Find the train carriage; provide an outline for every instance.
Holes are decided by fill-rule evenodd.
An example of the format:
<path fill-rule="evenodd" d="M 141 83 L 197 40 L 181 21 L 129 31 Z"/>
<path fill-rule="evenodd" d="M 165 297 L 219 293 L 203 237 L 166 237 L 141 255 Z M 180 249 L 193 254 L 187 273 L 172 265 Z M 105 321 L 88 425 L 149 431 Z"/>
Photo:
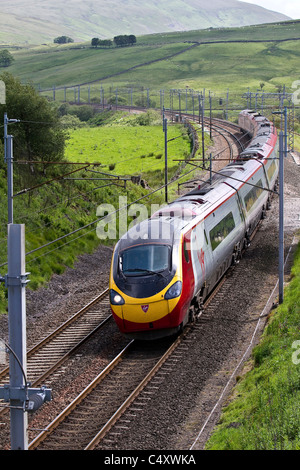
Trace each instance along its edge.
<path fill-rule="evenodd" d="M 275 186 L 278 174 L 277 145 L 276 130 L 271 122 L 253 111 L 245 110 L 239 115 L 239 125 L 253 135 L 249 145 L 236 160 L 214 175 L 211 181 L 207 182 L 159 210 L 149 219 L 142 222 L 127 232 L 116 245 L 113 256 L 110 277 L 110 300 L 113 316 L 121 332 L 130 337 L 144 339 L 153 339 L 174 334 L 183 328 L 186 323 L 200 313 L 203 301 L 229 267 L 239 259 L 242 249 L 248 245 L 250 236 L 270 205 L 270 192 Z"/>

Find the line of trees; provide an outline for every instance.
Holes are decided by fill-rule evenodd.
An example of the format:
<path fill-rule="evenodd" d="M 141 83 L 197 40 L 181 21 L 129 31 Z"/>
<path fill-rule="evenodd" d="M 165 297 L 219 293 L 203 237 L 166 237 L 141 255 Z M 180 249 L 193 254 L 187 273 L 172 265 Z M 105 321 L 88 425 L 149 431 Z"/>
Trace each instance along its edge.
<path fill-rule="evenodd" d="M 113 38 L 113 41 L 109 40 L 102 40 L 96 37 L 91 40 L 91 46 L 96 48 L 99 47 L 111 47 L 114 45 L 118 47 L 125 46 L 133 45 L 135 44 L 137 40 L 135 35 L 118 35 Z"/>
<path fill-rule="evenodd" d="M 120 36 L 115 36 L 113 40 L 116 45 L 117 46 L 121 46 L 132 45 L 136 43 L 136 36 L 134 35 L 118 35 Z"/>
<path fill-rule="evenodd" d="M 110 40 L 102 40 L 98 38 L 93 38 L 91 41 L 92 48 L 93 47 L 111 47 L 113 46 L 113 42 Z"/>

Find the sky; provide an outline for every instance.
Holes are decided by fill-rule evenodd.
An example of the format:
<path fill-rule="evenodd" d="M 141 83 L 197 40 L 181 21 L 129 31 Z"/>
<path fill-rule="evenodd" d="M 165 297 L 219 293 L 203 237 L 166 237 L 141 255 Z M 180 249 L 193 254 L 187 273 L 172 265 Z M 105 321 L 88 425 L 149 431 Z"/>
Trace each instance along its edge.
<path fill-rule="evenodd" d="M 241 1 L 258 5 L 268 9 L 282 13 L 288 16 L 293 19 L 300 19 L 300 0 L 239 0 Z"/>

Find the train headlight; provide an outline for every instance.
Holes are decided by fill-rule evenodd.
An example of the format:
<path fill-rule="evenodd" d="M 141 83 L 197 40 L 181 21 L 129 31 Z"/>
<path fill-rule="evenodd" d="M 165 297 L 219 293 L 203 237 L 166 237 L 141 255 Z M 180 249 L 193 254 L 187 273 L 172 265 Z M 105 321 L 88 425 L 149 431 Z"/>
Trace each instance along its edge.
<path fill-rule="evenodd" d="M 165 295 L 165 299 L 167 300 L 175 298 L 180 296 L 182 289 L 182 282 L 180 281 L 178 281 L 172 285 L 168 290 Z"/>
<path fill-rule="evenodd" d="M 110 301 L 112 305 L 123 305 L 125 302 L 123 298 L 119 293 L 112 289 L 110 291 Z"/>

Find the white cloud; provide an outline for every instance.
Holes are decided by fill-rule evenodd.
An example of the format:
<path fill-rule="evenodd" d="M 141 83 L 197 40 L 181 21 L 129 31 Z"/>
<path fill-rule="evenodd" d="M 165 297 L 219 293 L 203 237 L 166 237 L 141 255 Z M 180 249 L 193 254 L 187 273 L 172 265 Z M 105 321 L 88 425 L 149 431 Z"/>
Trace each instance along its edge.
<path fill-rule="evenodd" d="M 299 0 L 284 0 L 286 1 L 278 0 L 239 0 L 241 1 L 258 5 L 268 9 L 282 13 L 294 19 L 300 19 L 300 4 Z"/>

